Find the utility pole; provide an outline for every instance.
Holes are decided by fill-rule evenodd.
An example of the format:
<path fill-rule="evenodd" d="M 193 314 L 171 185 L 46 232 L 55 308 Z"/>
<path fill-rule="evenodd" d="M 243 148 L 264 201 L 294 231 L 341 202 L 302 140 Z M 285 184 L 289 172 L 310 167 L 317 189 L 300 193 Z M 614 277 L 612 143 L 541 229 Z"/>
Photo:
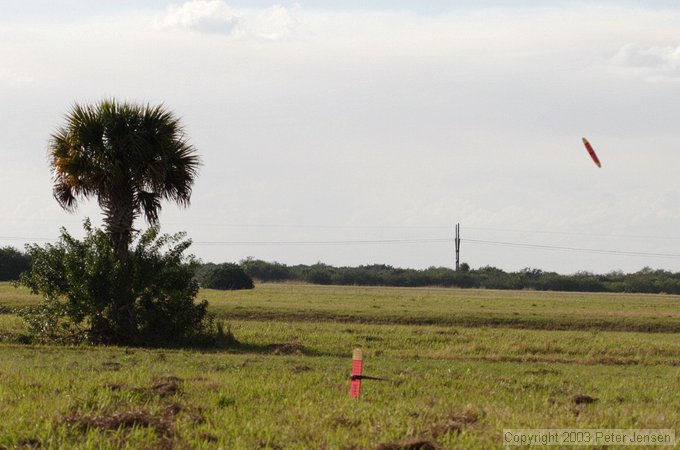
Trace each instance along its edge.
<path fill-rule="evenodd" d="M 455 249 L 456 253 L 455 262 L 455 270 L 459 272 L 460 254 L 460 225 L 458 222 L 455 227 Z"/>

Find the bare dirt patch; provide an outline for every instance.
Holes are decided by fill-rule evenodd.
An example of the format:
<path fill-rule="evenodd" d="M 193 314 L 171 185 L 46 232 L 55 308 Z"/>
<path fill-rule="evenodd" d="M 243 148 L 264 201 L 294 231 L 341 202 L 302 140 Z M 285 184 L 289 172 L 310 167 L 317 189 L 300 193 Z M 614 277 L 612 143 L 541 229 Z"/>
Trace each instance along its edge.
<path fill-rule="evenodd" d="M 154 395 L 157 395 L 162 398 L 178 394 L 181 392 L 180 387 L 181 379 L 174 377 L 164 377 L 155 381 L 150 387 L 146 388 L 143 392 Z"/>
<path fill-rule="evenodd" d="M 34 438 L 24 438 L 19 440 L 17 444 L 17 448 L 24 449 L 22 448 L 29 449 L 37 449 L 42 448 L 42 443 L 40 439 Z M 0 446 L 0 448 L 6 448 L 1 446 Z"/>
<path fill-rule="evenodd" d="M 571 399 L 572 403 L 576 405 L 589 404 L 596 402 L 599 399 L 583 394 L 577 394 L 571 397 Z"/>
<path fill-rule="evenodd" d="M 435 440 L 439 437 L 449 433 L 459 433 L 465 428 L 473 425 L 479 421 L 479 414 L 469 409 L 451 412 L 445 420 L 432 426 L 428 431 L 423 432 L 418 436 L 402 441 L 395 441 L 379 444 L 375 450 L 441 450 L 444 448 Z"/>
<path fill-rule="evenodd" d="M 62 418 L 62 422 L 83 431 L 88 429 L 109 430 L 125 429 L 134 427 L 151 428 L 160 436 L 173 436 L 175 429 L 175 422 L 174 418 L 179 411 L 171 408 L 166 408 L 160 413 L 154 414 L 144 409 L 124 411 L 115 411 L 108 413 L 84 415 L 74 411 Z"/>
<path fill-rule="evenodd" d="M 200 434 L 200 438 L 204 441 L 209 443 L 214 444 L 218 442 L 218 437 L 213 434 L 205 432 L 204 432 Z"/>
<path fill-rule="evenodd" d="M 344 416 L 340 416 L 332 419 L 331 424 L 332 427 L 337 429 L 342 427 L 347 428 L 351 428 L 358 427 L 361 422 L 356 419 L 351 419 Z"/>
<path fill-rule="evenodd" d="M 476 423 L 478 420 L 478 415 L 470 410 L 464 410 L 466 411 L 452 413 L 445 422 L 433 426 L 430 431 L 434 438 L 452 432 L 459 433 L 466 427 Z"/>
<path fill-rule="evenodd" d="M 259 448 L 261 449 L 282 450 L 284 449 L 284 447 L 274 442 L 263 440 L 259 442 Z"/>
<path fill-rule="evenodd" d="M 598 399 L 584 394 L 578 394 L 571 397 L 571 401 L 572 405 L 571 410 L 573 414 L 577 416 L 587 408 L 591 404 L 599 400 Z"/>
<path fill-rule="evenodd" d="M 374 450 L 443 450 L 443 447 L 437 443 L 424 439 L 418 438 L 408 439 L 408 440 L 383 443 L 379 444 Z"/>
<path fill-rule="evenodd" d="M 104 387 L 111 390 L 112 391 L 119 391 L 125 389 L 129 389 L 129 386 L 124 383 L 110 382 L 104 384 Z"/>
<path fill-rule="evenodd" d="M 525 371 L 526 374 L 531 375 L 543 376 L 548 375 L 559 375 L 560 371 L 550 368 L 538 368 L 540 369 L 529 370 Z"/>
<path fill-rule="evenodd" d="M 113 391 L 129 390 L 146 396 L 164 398 L 182 393 L 180 385 L 182 381 L 179 377 L 170 377 L 162 377 L 155 380 L 149 387 L 135 387 L 119 382 L 109 382 L 104 384 L 104 387 Z"/>
<path fill-rule="evenodd" d="M 204 423 L 203 408 L 167 401 L 181 394 L 181 379 L 173 376 L 157 378 L 147 387 L 135 387 L 119 382 L 104 383 L 104 387 L 113 391 L 122 391 L 126 390 L 142 394 L 144 405 L 139 407 L 125 402 L 118 402 L 101 411 L 84 412 L 76 406 L 68 413 L 60 418 L 58 422 L 82 431 L 93 429 L 104 431 L 111 430 L 123 430 L 135 427 L 152 429 L 159 438 L 158 448 L 174 446 L 176 439 L 176 424 L 177 418 L 180 413 L 194 423 Z M 156 399 L 161 403 L 155 408 L 151 407 L 149 401 Z"/>

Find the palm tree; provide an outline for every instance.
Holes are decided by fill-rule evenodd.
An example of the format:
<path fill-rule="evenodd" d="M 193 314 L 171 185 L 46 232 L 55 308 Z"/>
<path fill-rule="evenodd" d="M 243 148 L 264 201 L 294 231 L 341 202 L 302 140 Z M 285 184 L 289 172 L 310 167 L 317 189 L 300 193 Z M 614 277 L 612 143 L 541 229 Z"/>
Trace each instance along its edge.
<path fill-rule="evenodd" d="M 134 104 L 110 99 L 91 105 L 75 105 L 66 117 L 66 124 L 55 132 L 49 140 L 49 157 L 54 180 L 53 192 L 56 199 L 65 210 L 74 211 L 80 199 L 96 198 L 103 211 L 105 227 L 109 235 L 117 259 L 122 262 L 127 261 L 134 220 L 142 214 L 150 224 L 157 225 L 162 200 L 171 200 L 184 207 L 189 204 L 192 187 L 200 162 L 194 148 L 185 137 L 179 119 L 162 105 L 156 106 Z"/>

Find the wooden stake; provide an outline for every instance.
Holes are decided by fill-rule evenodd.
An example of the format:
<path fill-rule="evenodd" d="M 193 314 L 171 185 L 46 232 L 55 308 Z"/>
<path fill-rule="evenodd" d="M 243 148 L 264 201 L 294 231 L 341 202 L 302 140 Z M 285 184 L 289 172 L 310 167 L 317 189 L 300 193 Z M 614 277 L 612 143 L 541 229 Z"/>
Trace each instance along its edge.
<path fill-rule="evenodd" d="M 359 398 L 360 396 L 362 375 L 363 369 L 363 353 L 361 348 L 356 348 L 353 352 L 353 356 L 351 377 L 350 394 L 350 398 Z"/>

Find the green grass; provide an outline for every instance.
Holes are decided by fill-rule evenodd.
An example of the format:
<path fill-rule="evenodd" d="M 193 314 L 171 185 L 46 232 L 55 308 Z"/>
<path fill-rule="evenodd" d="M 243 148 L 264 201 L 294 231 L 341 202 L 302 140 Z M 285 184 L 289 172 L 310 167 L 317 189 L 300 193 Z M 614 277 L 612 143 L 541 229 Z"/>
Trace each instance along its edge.
<path fill-rule="evenodd" d="M 640 364 L 649 365 L 662 364 L 672 366 L 680 365 L 680 340 L 676 334 L 664 333 L 529 330 L 501 328 L 484 328 L 368 324 L 242 321 L 231 321 L 231 329 L 238 338 L 252 346 L 270 346 L 273 350 L 278 345 L 292 344 L 298 347 L 300 352 L 310 356 L 321 356 L 346 357 L 349 348 L 362 347 L 369 356 L 401 359 L 468 360 L 531 362 L 560 362 L 584 364 L 612 364 L 619 365 Z"/>
<path fill-rule="evenodd" d="M 0 282 L 0 312 L 7 308 L 15 308 L 37 303 L 39 301 L 39 297 L 32 295 L 28 289 L 24 288 L 17 288 L 8 282 Z"/>
<path fill-rule="evenodd" d="M 348 287 L 268 284 L 251 291 L 237 291 L 229 293 L 204 289 L 199 296 L 209 300 L 215 313 L 222 317 L 249 319 L 305 321 L 335 321 L 421 325 L 429 324 L 469 326 L 496 326 L 539 329 L 563 329 L 662 332 L 680 332 L 680 296 L 667 295 L 568 293 L 525 291 L 480 290 L 428 288 L 398 288 Z"/>
<path fill-rule="evenodd" d="M 12 342 L 24 330 L 21 322 L 9 309 L 37 301 L 25 291 L 0 283 L 0 351 L 0 447 L 32 446 L 46 448 L 375 448 L 378 444 L 418 438 L 449 448 L 502 448 L 502 428 L 680 428 L 680 335 L 672 332 L 680 321 L 677 296 L 663 296 L 490 291 L 447 289 L 411 289 L 262 285 L 251 291 L 231 292 L 201 291 L 217 315 L 225 319 L 241 344 L 220 351 L 127 349 L 114 347 L 68 347 L 20 345 Z M 389 381 L 364 380 L 361 400 L 348 399 L 352 348 L 363 347 L 366 373 Z M 590 404 L 575 404 L 575 395 L 588 395 L 598 400 Z"/>

